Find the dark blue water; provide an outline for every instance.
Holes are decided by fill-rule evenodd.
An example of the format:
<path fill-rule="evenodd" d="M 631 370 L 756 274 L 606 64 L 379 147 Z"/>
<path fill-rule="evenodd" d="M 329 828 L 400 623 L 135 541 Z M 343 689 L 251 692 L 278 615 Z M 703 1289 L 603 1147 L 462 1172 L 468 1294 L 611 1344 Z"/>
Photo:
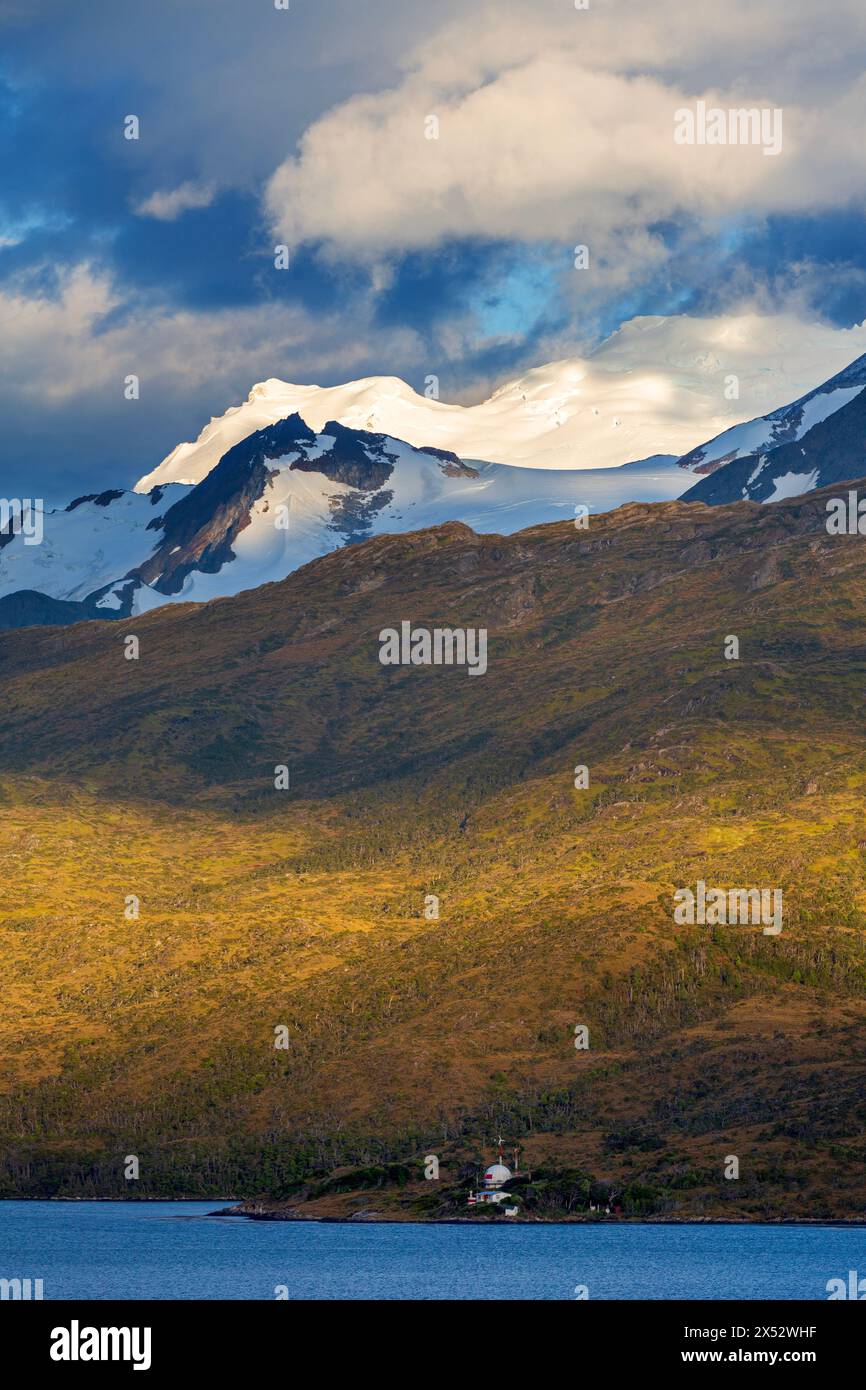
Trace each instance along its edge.
<path fill-rule="evenodd" d="M 275 1299 L 277 1286 L 285 1286 L 291 1299 L 571 1299 L 582 1284 L 591 1299 L 827 1299 L 826 1282 L 856 1269 L 866 1276 L 866 1228 L 618 1225 L 562 1225 L 508 1226 L 275 1223 L 207 1216 L 219 1203 L 84 1203 L 0 1202 L 0 1278 L 42 1278 L 45 1299 Z"/>

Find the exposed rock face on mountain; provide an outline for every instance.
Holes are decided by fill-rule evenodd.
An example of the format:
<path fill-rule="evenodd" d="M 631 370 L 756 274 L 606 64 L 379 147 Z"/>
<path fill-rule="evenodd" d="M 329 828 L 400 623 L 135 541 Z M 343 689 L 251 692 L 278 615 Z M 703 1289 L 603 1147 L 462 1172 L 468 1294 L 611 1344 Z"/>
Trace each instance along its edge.
<path fill-rule="evenodd" d="M 866 355 L 817 389 L 768 415 L 736 427 L 679 459 L 680 467 L 706 476 L 683 495 L 683 500 L 723 504 L 746 498 L 760 502 L 775 501 L 866 474 Z"/>
<path fill-rule="evenodd" d="M 292 458 L 291 467 L 317 444 L 317 438 L 297 414 L 255 434 L 228 451 L 215 468 L 191 492 L 179 500 L 150 528 L 159 530 L 162 538 L 152 556 L 135 570 L 136 576 L 160 593 L 175 594 L 181 591 L 184 579 L 193 569 L 212 575 L 235 558 L 232 547 L 240 531 L 249 525 L 253 507 L 265 494 L 274 471 L 267 467 L 270 460 Z"/>

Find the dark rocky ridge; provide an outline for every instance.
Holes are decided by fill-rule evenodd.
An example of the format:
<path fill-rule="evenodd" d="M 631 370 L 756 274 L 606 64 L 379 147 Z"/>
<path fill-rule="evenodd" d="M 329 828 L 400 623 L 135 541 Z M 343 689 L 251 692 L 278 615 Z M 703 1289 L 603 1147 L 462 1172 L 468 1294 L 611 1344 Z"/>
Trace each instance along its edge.
<path fill-rule="evenodd" d="M 228 451 L 213 470 L 188 494 L 150 524 L 163 532 L 159 546 L 146 563 L 129 573 L 165 594 L 180 593 L 185 577 L 193 570 L 214 573 L 233 558 L 232 544 L 249 522 L 250 509 L 265 493 L 271 476 L 268 461 L 294 456 L 288 466 L 295 471 L 320 473 L 333 482 L 355 489 L 356 495 L 332 499 L 332 528 L 346 544 L 368 536 L 372 518 L 392 501 L 392 493 L 385 488 L 399 456 L 387 449 L 387 436 L 353 429 L 329 420 L 317 437 L 297 413 L 253 434 Z M 424 451 L 440 459 L 442 468 L 450 475 L 477 476 L 476 471 L 461 463 L 457 456 L 433 449 Z M 334 441 L 329 450 L 312 453 L 322 435 Z"/>
<path fill-rule="evenodd" d="M 745 488 L 750 499 L 761 503 L 772 496 L 777 480 L 789 474 L 801 475 L 816 474 L 815 486 L 820 488 L 863 476 L 866 471 L 866 389 L 845 405 L 815 425 L 801 438 L 724 463 L 687 491 L 681 501 L 699 501 L 711 505 L 727 504 L 741 499 Z"/>

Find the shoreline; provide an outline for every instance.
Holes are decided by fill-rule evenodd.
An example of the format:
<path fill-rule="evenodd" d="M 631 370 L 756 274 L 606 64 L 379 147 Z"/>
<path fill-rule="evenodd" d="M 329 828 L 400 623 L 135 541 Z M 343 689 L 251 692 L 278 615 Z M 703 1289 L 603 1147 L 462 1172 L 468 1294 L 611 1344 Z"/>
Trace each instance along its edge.
<path fill-rule="evenodd" d="M 866 1217 L 838 1218 L 770 1218 L 755 1220 L 717 1218 L 612 1216 L 604 1217 L 578 1215 L 564 1218 L 543 1217 L 487 1218 L 480 1219 L 470 1216 L 407 1218 L 361 1213 L 351 1217 L 303 1215 L 292 1208 L 282 1211 L 248 1211 L 236 1205 L 201 1213 L 201 1219 L 235 1217 L 253 1221 L 268 1221 L 292 1223 L 355 1225 L 453 1225 L 486 1228 L 506 1226 L 697 1226 L 828 1228 L 866 1229 Z M 78 1204 L 110 1203 L 122 1205 L 171 1204 L 175 1205 L 232 1202 L 232 1198 L 142 1196 L 133 1197 L 1 1197 L 0 1205 L 11 1202 L 43 1202 Z"/>
<path fill-rule="evenodd" d="M 527 1226 L 680 1226 L 782 1227 L 803 1228 L 825 1227 L 848 1228 L 866 1227 L 866 1218 L 836 1219 L 805 1218 L 801 1219 L 782 1218 L 751 1221 L 714 1218 L 689 1218 L 615 1217 L 598 1219 L 580 1216 L 560 1219 L 541 1217 L 477 1219 L 470 1216 L 417 1219 L 413 1217 L 408 1219 L 362 1214 L 352 1217 L 307 1216 L 275 1212 L 253 1212 L 228 1208 L 207 1215 L 223 1217 L 238 1217 L 250 1220 L 296 1223 L 362 1225 L 469 1225 L 480 1228 Z"/>

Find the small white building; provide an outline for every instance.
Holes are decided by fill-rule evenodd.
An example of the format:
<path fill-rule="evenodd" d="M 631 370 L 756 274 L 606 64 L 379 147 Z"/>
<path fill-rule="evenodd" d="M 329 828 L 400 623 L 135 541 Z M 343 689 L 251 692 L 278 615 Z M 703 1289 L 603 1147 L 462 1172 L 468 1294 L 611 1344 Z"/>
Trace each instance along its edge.
<path fill-rule="evenodd" d="M 488 1167 L 483 1176 L 483 1185 L 481 1189 L 470 1193 L 467 1204 L 470 1206 L 509 1203 L 513 1203 L 513 1198 L 511 1194 L 503 1190 L 504 1185 L 514 1176 L 511 1170 L 502 1163 L 501 1140 L 500 1141 L 499 1159 Z"/>

